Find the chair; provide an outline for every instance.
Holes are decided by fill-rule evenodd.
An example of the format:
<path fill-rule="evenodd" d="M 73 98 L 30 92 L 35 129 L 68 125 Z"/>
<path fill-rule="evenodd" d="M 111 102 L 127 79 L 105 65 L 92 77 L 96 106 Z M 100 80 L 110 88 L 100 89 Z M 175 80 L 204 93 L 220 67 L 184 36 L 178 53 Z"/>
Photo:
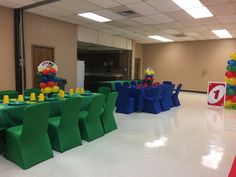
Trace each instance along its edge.
<path fill-rule="evenodd" d="M 169 85 L 171 84 L 167 84 L 162 86 L 164 87 L 163 95 L 160 100 L 161 106 L 163 111 L 167 111 L 168 110 L 172 107 L 173 107 L 174 104 L 173 104 L 171 96 L 172 96 L 172 93 L 175 85 L 173 84 Z"/>
<path fill-rule="evenodd" d="M 130 83 L 128 82 L 124 82 L 123 85 L 123 86 L 127 87 L 130 87 Z"/>
<path fill-rule="evenodd" d="M 104 101 L 105 100 L 105 96 L 101 94 L 100 94 L 93 97 L 89 105 L 87 115 L 83 117 L 85 118 L 79 120 L 79 125 L 82 139 L 86 140 L 87 141 L 91 141 L 96 139 L 104 135 L 104 133 L 100 118 Z"/>
<path fill-rule="evenodd" d="M 53 155 L 49 139 L 47 132 L 48 126 L 48 121 L 50 108 L 50 104 L 46 103 L 38 103 L 38 104 L 25 107 L 24 114 L 23 125 L 20 125 L 7 129 L 6 134 L 6 142 L 5 155 L 4 153 L 5 158 L 9 160 L 14 162 L 22 168 L 25 169 L 32 167 L 34 165 L 53 157 Z"/>
<path fill-rule="evenodd" d="M 163 93 L 163 87 L 161 86 L 157 86 L 159 87 L 154 87 L 146 90 L 144 99 L 144 103 L 143 112 L 153 113 L 156 114 L 161 112 L 162 110 L 160 103 L 161 94 Z"/>
<path fill-rule="evenodd" d="M 101 86 L 100 88 L 99 86 L 98 93 L 104 94 L 105 96 L 105 101 L 107 99 L 108 95 L 111 91 L 111 89 L 112 88 L 108 87 Z"/>
<path fill-rule="evenodd" d="M 168 85 L 172 84 L 172 82 L 170 81 L 163 81 L 163 84 Z"/>
<path fill-rule="evenodd" d="M 116 129 L 117 129 L 117 127 L 113 112 L 114 110 L 116 101 L 118 94 L 117 92 L 111 92 L 110 94 L 109 92 L 107 99 L 105 108 L 100 117 L 102 123 L 103 129 L 105 133 L 108 133 Z"/>
<path fill-rule="evenodd" d="M 119 90 L 118 89 L 118 94 L 117 105 L 116 112 L 120 113 L 129 114 L 135 111 L 135 101 L 133 97 L 130 97 L 129 88 L 125 87 L 126 86 L 121 86 Z"/>
<path fill-rule="evenodd" d="M 4 95 L 8 95 L 10 99 L 11 98 L 17 98 L 18 94 L 18 92 L 14 90 L 3 90 L 1 91 L 0 92 L 0 99 L 4 99 L 3 98 Z"/>
<path fill-rule="evenodd" d="M 122 86 L 120 82 L 115 82 L 114 86 L 115 84 L 115 90 L 118 91 L 121 86 Z"/>
<path fill-rule="evenodd" d="M 132 81 L 131 80 L 130 85 L 136 87 L 137 86 L 137 82 L 136 81 Z"/>
<path fill-rule="evenodd" d="M 175 84 L 170 84 L 169 90 L 168 93 L 168 98 L 169 104 L 171 108 L 175 106 L 172 99 L 172 95 L 175 87 Z"/>
<path fill-rule="evenodd" d="M 182 84 L 179 84 L 177 87 L 176 91 L 174 91 L 176 92 L 172 94 L 172 99 L 175 106 L 180 106 L 180 102 L 178 96 L 182 86 Z"/>
<path fill-rule="evenodd" d="M 38 88 L 32 88 L 30 89 L 26 89 L 24 92 L 24 96 L 29 96 L 32 94 L 30 93 L 35 93 L 37 97 L 41 92 L 42 91 Z"/>
<path fill-rule="evenodd" d="M 60 116 L 51 117 L 49 120 L 49 126 L 48 131 L 50 139 L 52 146 L 52 148 L 60 152 L 64 152 L 68 150 L 78 146 L 82 144 L 79 127 L 78 128 L 79 114 L 82 104 L 82 98 L 80 97 L 73 97 L 75 98 L 71 98 L 64 101 L 62 107 L 62 112 Z"/>

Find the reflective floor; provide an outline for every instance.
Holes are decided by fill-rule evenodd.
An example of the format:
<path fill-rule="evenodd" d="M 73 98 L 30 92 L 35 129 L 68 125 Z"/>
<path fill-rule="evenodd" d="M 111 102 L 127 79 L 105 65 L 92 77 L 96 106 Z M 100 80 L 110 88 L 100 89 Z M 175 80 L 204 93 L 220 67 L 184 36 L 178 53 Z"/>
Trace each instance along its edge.
<path fill-rule="evenodd" d="M 227 177 L 234 159 L 236 152 L 236 111 L 218 108 L 206 107 L 206 94 L 185 93 L 181 93 L 180 98 L 182 106 L 170 110 L 156 115 L 143 113 L 134 113 L 130 115 L 116 114 L 116 117 L 119 129 L 101 138 L 89 143 L 83 142 L 83 145 L 79 147 L 61 154 L 54 151 L 54 158 L 39 164 L 27 170 L 22 170 L 14 164 L 0 157 L 0 176 L 3 177 Z"/>

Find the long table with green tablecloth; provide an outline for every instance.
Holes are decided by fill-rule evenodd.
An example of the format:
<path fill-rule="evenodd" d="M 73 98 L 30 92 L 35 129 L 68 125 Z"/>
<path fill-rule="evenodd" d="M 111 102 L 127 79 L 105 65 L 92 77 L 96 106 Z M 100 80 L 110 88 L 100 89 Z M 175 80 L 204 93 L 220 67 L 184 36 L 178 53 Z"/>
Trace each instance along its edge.
<path fill-rule="evenodd" d="M 138 82 L 142 82 L 142 80 L 113 80 L 111 81 L 103 81 L 99 82 L 99 84 L 104 85 L 105 85 L 109 84 L 112 90 L 116 90 L 115 87 L 115 83 L 119 82 L 120 83 L 123 85 L 124 82 L 128 82 L 131 83 L 131 81 L 135 81 L 137 83 Z"/>
<path fill-rule="evenodd" d="M 0 104 L 0 131 L 4 130 L 10 127 L 16 126 L 17 125 L 22 124 L 23 120 L 23 113 L 25 106 L 30 105 L 32 104 L 26 104 L 24 105 L 15 106 L 4 104 Z M 44 102 L 49 102 L 51 105 L 50 116 L 56 116 L 60 114 L 61 112 L 61 111 L 63 100 L 68 99 L 66 98 L 58 98 L 58 100 L 50 101 L 46 101 Z M 83 97 L 82 102 L 83 100 L 83 108 L 81 109 L 86 109 L 88 106 L 91 100 L 94 96 L 99 95 L 99 93 L 93 93 L 92 95 L 88 96 L 84 96 L 77 94 L 76 94 L 73 96 Z"/>

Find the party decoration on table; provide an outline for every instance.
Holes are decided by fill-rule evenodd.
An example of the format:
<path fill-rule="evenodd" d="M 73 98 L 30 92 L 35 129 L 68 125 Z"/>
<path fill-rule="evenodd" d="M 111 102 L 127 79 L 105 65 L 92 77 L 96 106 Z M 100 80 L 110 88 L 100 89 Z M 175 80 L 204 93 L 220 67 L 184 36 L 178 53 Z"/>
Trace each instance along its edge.
<path fill-rule="evenodd" d="M 152 85 L 153 81 L 154 81 L 154 77 L 155 73 L 153 69 L 150 67 L 149 67 L 145 70 L 144 74 L 145 72 L 144 80 L 143 81 L 144 85 Z"/>
<path fill-rule="evenodd" d="M 39 96 L 39 101 L 44 101 L 45 97 L 43 93 L 40 93 Z"/>
<path fill-rule="evenodd" d="M 230 57 L 227 63 L 227 68 L 226 66 L 227 72 L 226 70 L 224 82 L 227 84 L 226 91 L 226 95 L 225 108 L 231 109 L 235 109 L 236 111 L 236 52 L 230 54 Z"/>
<path fill-rule="evenodd" d="M 59 92 L 59 87 L 57 85 L 57 80 L 58 80 L 56 76 L 56 72 L 58 71 L 58 68 L 56 64 L 50 61 L 43 61 L 38 67 L 38 73 L 37 73 L 40 84 L 41 92 L 45 94 L 55 93 Z"/>
<path fill-rule="evenodd" d="M 8 95 L 4 95 L 3 98 L 3 102 L 4 104 L 8 104 L 9 102 L 9 96 Z"/>

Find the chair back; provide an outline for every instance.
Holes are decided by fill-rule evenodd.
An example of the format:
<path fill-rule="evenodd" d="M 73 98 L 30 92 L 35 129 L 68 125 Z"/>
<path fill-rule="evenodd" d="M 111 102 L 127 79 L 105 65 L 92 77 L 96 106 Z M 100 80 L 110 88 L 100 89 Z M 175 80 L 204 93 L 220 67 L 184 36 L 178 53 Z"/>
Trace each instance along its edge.
<path fill-rule="evenodd" d="M 30 93 L 35 93 L 37 97 L 41 92 L 42 91 L 38 88 L 32 88 L 30 89 L 26 89 L 24 92 L 24 96 L 29 96 L 32 94 Z"/>
<path fill-rule="evenodd" d="M 158 101 L 160 100 L 164 93 L 164 86 L 160 85 L 154 88 L 156 89 L 156 94 L 154 96 L 155 100 Z"/>
<path fill-rule="evenodd" d="M 136 88 L 137 82 L 135 81 L 131 81 L 130 84 L 131 86 L 135 86 Z"/>
<path fill-rule="evenodd" d="M 172 84 L 168 85 L 168 97 L 171 97 L 175 86 L 175 84 Z"/>
<path fill-rule="evenodd" d="M 79 113 L 81 109 L 83 101 L 83 98 L 79 97 L 74 97 L 69 99 L 68 99 L 63 102 L 61 118 L 59 128 L 64 129 L 64 128 L 67 129 L 72 126 L 78 124 Z"/>
<path fill-rule="evenodd" d="M 105 110 L 104 110 L 103 114 L 112 113 L 114 110 L 116 102 L 118 96 L 118 92 L 112 92 L 110 93 L 109 93 L 107 98 Z"/>
<path fill-rule="evenodd" d="M 48 126 L 48 122 L 51 106 L 49 103 L 38 103 L 38 104 L 25 107 L 23 115 L 24 116 L 23 121 L 23 126 L 22 131 L 21 140 L 32 140 L 32 141 L 36 138 L 40 136 L 42 136 L 42 134 L 47 133 Z"/>
<path fill-rule="evenodd" d="M 179 84 L 177 87 L 176 91 L 175 92 L 176 95 L 178 95 L 181 89 L 182 85 L 183 84 Z"/>
<path fill-rule="evenodd" d="M 10 99 L 11 98 L 17 98 L 18 94 L 18 92 L 14 90 L 3 90 L 1 91 L 0 92 L 0 99 L 4 99 L 3 98 L 4 95 L 8 95 Z"/>
<path fill-rule="evenodd" d="M 122 86 L 120 82 L 115 82 L 114 86 L 115 84 L 115 90 L 118 91 L 121 86 Z"/>
<path fill-rule="evenodd" d="M 103 94 L 107 97 L 110 92 L 111 92 L 111 88 L 109 87 L 101 86 L 100 88 L 99 86 L 98 93 L 99 93 Z"/>
<path fill-rule="evenodd" d="M 130 86 L 130 83 L 129 82 L 125 82 L 124 81 L 123 86 L 128 87 Z"/>
<path fill-rule="evenodd" d="M 96 118 L 100 116 L 102 108 L 104 104 L 105 96 L 101 94 L 94 96 L 91 101 L 89 105 L 88 112 L 88 116 L 86 120 L 89 121 L 91 121 Z"/>
<path fill-rule="evenodd" d="M 170 81 L 163 81 L 164 86 L 165 85 L 169 85 L 173 83 Z"/>

